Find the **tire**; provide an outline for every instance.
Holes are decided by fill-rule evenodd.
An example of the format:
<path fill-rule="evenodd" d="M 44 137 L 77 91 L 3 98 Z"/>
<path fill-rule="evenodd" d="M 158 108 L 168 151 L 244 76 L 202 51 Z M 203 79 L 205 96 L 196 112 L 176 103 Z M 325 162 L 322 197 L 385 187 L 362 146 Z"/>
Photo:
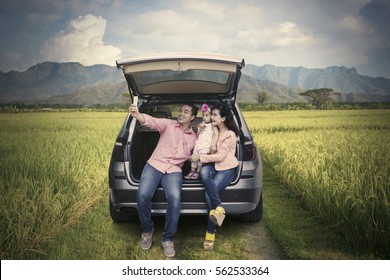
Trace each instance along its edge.
<path fill-rule="evenodd" d="M 254 210 L 253 210 L 247 213 L 241 214 L 240 216 L 240 220 L 243 222 L 248 222 L 250 223 L 257 222 L 261 221 L 262 217 L 263 209 L 263 205 L 262 192 L 257 206 Z"/>
<path fill-rule="evenodd" d="M 109 208 L 111 217 L 114 222 L 119 223 L 126 223 L 133 222 L 136 218 L 136 211 L 117 211 L 113 206 L 111 200 L 111 198 L 109 198 Z"/>

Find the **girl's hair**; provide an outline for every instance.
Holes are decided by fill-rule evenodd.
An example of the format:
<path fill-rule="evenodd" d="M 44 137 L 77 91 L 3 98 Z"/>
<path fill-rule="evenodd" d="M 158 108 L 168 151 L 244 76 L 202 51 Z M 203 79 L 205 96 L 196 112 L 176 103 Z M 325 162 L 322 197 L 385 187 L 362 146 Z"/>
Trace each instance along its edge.
<path fill-rule="evenodd" d="M 239 134 L 239 130 L 235 121 L 234 120 L 232 111 L 227 105 L 223 104 L 215 104 L 212 109 L 212 110 L 216 109 L 219 110 L 221 117 L 225 117 L 225 125 L 228 129 L 233 131 L 237 137 Z"/>

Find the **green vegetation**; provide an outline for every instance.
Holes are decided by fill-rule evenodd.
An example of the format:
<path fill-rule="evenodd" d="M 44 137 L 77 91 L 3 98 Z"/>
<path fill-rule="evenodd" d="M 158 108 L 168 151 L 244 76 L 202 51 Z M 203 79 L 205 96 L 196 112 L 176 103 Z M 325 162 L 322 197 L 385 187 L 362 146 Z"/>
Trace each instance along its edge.
<path fill-rule="evenodd" d="M 377 258 L 368 252 L 357 252 L 349 245 L 344 240 L 341 235 L 335 233 L 333 227 L 325 224 L 311 213 L 303 208 L 299 197 L 291 192 L 288 188 L 281 184 L 279 179 L 275 172 L 269 167 L 264 167 L 263 196 L 264 196 L 263 223 L 270 230 L 288 258 L 296 260 L 331 260 L 354 259 L 373 259 Z"/>
<path fill-rule="evenodd" d="M 318 89 L 314 89 L 308 90 L 304 92 L 298 93 L 298 95 L 308 97 L 311 101 L 311 103 L 315 105 L 318 110 L 323 108 L 325 104 L 330 104 L 334 102 L 334 100 L 330 97 L 336 95 L 340 96 L 342 94 L 337 92 L 336 93 L 333 89 L 327 88 L 316 88 Z"/>
<path fill-rule="evenodd" d="M 265 167 L 264 186 L 264 223 L 272 232 L 290 259 L 327 259 L 388 258 L 389 222 L 389 121 L 390 111 L 384 110 L 346 111 L 243 112 L 263 156 L 266 165 L 272 167 L 273 171 Z M 154 246 L 150 252 L 139 251 L 139 228 L 137 223 L 125 224 L 114 224 L 109 217 L 107 201 L 108 183 L 107 170 L 115 138 L 125 117 L 126 112 L 56 112 L 0 114 L 0 200 L 0 259 L 158 259 L 163 256 L 161 246 Z M 218 234 L 216 250 L 210 254 L 200 249 L 205 228 L 205 217 L 184 217 L 180 223 L 177 238 L 180 259 L 247 259 L 249 254 L 247 241 L 239 230 L 239 221 L 232 216 Z M 159 244 L 163 218 L 157 218 L 155 244 Z M 280 184 L 279 178 L 289 189 Z"/>
<path fill-rule="evenodd" d="M 0 141 L 1 162 L 0 167 L 0 234 L 1 238 L 0 249 L 0 259 L 159 259 L 163 257 L 160 238 L 164 219 L 156 218 L 155 246 L 148 252 L 144 252 L 138 245 L 140 233 L 138 223 L 124 224 L 114 224 L 110 218 L 108 208 L 108 166 L 116 136 L 127 113 L 83 112 L 46 112 L 42 113 L 0 114 L 0 130 L 2 137 Z M 236 233 L 237 220 L 226 223 L 223 232 L 218 234 L 219 248 L 212 254 L 196 249 L 201 248 L 206 227 L 206 217 L 189 217 L 183 219 L 177 238 L 181 259 L 245 259 L 244 241 Z M 195 222 L 200 225 L 195 231 L 192 226 Z"/>
<path fill-rule="evenodd" d="M 239 104 L 240 108 L 244 111 L 284 111 L 313 110 L 317 110 L 317 106 L 311 103 L 293 102 L 288 103 L 266 103 L 262 104 L 244 103 Z M 360 103 L 325 103 L 321 105 L 320 109 L 325 110 L 350 110 L 373 109 L 390 109 L 390 103 L 382 102 L 364 102 Z"/>
<path fill-rule="evenodd" d="M 300 197 L 303 206 L 308 209 L 327 224 L 342 234 L 349 243 L 354 245 L 356 252 L 371 252 L 375 255 L 384 255 L 390 253 L 390 209 L 389 205 L 390 187 L 390 111 L 384 110 L 366 111 L 312 111 L 290 112 L 247 112 L 245 116 L 249 126 L 261 151 L 266 165 L 271 166 L 281 179 L 296 196 Z"/>
<path fill-rule="evenodd" d="M 27 252 L 40 250 L 41 244 L 56 237 L 70 226 L 75 224 L 92 206 L 106 197 L 107 189 L 107 170 L 113 144 L 116 136 L 123 121 L 123 113 L 28 113 L 24 114 L 1 114 L 0 132 L 2 136 L 0 140 L 0 211 L 1 215 L 0 228 L 1 243 L 0 248 L 1 258 L 23 258 Z"/>
<path fill-rule="evenodd" d="M 96 104 L 87 106 L 80 104 L 41 104 L 29 105 L 17 103 L 16 104 L 0 105 L 0 113 L 15 113 L 38 112 L 123 112 L 127 111 L 130 104 L 126 102 L 115 104 Z M 267 102 L 269 98 L 269 94 L 264 91 L 260 92 L 256 98 L 257 103 L 242 103 L 238 102 L 240 107 L 243 111 L 282 111 L 287 110 L 291 111 L 302 110 L 316 110 L 317 108 L 314 104 L 307 102 L 271 103 Z M 321 104 L 320 109 L 325 110 L 349 110 L 372 109 L 390 109 L 390 102 L 361 102 L 359 103 L 333 102 L 331 103 L 327 103 Z"/>

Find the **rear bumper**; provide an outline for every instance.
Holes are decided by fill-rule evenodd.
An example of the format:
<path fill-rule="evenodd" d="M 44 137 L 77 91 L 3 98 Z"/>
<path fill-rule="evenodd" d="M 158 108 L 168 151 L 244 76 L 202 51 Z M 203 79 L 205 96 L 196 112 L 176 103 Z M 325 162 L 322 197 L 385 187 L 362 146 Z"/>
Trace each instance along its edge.
<path fill-rule="evenodd" d="M 255 209 L 260 199 L 262 188 L 261 182 L 255 177 L 249 178 L 241 178 L 237 184 L 229 186 L 222 192 L 221 199 L 226 212 L 230 214 L 242 214 L 247 213 Z M 130 185 L 126 179 L 114 179 L 110 188 L 111 205 L 116 211 L 127 210 L 137 210 L 137 205 L 136 200 L 137 186 Z M 205 198 L 205 190 L 201 183 L 190 186 L 183 185 L 181 201 L 181 214 L 186 215 L 206 214 L 207 210 Z M 152 199 L 152 214 L 165 214 L 167 206 L 164 192 L 162 188 L 158 187 Z"/>

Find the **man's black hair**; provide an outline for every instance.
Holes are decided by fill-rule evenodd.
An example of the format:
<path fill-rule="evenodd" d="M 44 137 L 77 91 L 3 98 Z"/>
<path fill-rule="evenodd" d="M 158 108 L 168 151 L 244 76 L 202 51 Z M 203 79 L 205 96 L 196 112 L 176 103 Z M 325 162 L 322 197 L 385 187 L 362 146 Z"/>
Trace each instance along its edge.
<path fill-rule="evenodd" d="M 198 111 L 197 105 L 196 107 L 195 104 L 191 103 L 183 103 L 185 104 L 181 104 L 183 105 L 181 106 L 186 105 L 191 107 L 191 114 L 195 116 L 196 118 Z"/>

